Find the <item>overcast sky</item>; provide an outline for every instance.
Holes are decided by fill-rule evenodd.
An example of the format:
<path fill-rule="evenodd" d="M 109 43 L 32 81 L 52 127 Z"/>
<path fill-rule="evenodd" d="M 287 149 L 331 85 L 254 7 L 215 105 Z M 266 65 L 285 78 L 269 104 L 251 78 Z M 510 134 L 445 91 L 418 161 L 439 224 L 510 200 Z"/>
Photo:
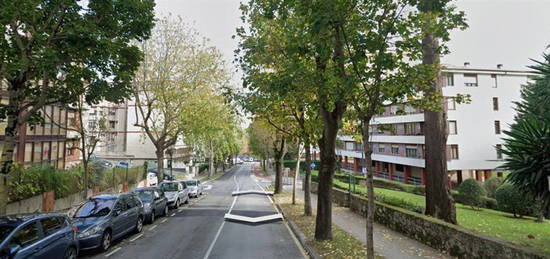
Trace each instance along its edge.
<path fill-rule="evenodd" d="M 450 43 L 451 53 L 442 59 L 445 64 L 461 65 L 468 60 L 473 67 L 494 67 L 498 64 L 504 64 L 504 68 L 515 69 L 525 69 L 527 65 L 532 64 L 529 58 L 540 59 L 542 53 L 550 43 L 550 0 L 459 0 L 455 2 L 459 9 L 465 11 L 469 26 L 467 30 L 454 32 Z M 241 24 L 240 19 L 239 0 L 157 0 L 157 14 L 165 14 L 169 12 L 175 15 L 180 15 L 190 23 L 194 23 L 194 27 L 204 36 L 211 40 L 211 44 L 219 48 L 224 54 L 230 63 L 233 59 L 233 51 L 238 43 L 230 37 L 235 33 L 235 28 Z"/>

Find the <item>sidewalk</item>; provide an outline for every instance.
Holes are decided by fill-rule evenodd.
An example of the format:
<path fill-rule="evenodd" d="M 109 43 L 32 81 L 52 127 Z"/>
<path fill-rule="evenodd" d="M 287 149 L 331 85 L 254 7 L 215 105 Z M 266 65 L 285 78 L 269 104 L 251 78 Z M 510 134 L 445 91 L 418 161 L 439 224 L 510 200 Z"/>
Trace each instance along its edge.
<path fill-rule="evenodd" d="M 453 258 L 448 255 L 440 252 L 415 240 L 409 238 L 382 225 L 374 222 L 374 241 L 375 251 L 379 254 L 387 258 L 405 259 L 414 258 Z M 356 238 L 366 244 L 366 218 L 359 215 L 344 207 L 333 206 L 332 217 L 333 222 L 345 231 L 351 234 Z M 304 193 L 300 185 L 297 185 L 297 198 L 303 200 Z M 311 193 L 312 203 L 312 207 L 315 213 L 317 202 L 317 196 Z M 285 189 L 292 188 L 292 186 L 285 186 Z"/>

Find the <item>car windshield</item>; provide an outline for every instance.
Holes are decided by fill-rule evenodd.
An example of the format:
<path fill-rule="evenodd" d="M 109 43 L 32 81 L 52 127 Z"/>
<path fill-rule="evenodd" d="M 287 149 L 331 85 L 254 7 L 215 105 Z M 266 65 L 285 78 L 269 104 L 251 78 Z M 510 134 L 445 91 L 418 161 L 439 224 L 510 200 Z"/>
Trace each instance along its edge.
<path fill-rule="evenodd" d="M 6 238 L 13 230 L 14 228 L 13 226 L 5 225 L 0 225 L 0 242 Z"/>
<path fill-rule="evenodd" d="M 178 183 L 163 183 L 161 186 L 164 191 L 167 192 L 171 192 L 178 191 Z"/>
<path fill-rule="evenodd" d="M 76 218 L 99 217 L 107 215 L 111 210 L 115 202 L 115 199 L 92 199 L 85 203 L 78 208 L 76 212 L 74 217 Z"/>
<path fill-rule="evenodd" d="M 145 201 L 145 202 L 152 201 L 154 196 L 153 195 L 153 191 L 137 191 L 134 193 L 136 193 L 140 200 Z"/>
<path fill-rule="evenodd" d="M 188 180 L 190 181 L 186 181 L 186 184 L 189 186 L 196 186 L 197 182 L 193 180 Z"/>

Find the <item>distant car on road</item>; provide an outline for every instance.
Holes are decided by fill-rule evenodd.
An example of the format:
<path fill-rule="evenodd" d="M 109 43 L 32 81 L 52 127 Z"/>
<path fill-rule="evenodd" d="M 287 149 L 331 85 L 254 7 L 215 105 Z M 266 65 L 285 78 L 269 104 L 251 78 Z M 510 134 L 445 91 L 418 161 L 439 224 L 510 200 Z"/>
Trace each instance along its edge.
<path fill-rule="evenodd" d="M 143 205 L 136 194 L 124 194 L 100 195 L 91 198 L 77 208 L 73 216 L 75 224 L 78 228 L 78 239 L 81 250 L 98 249 L 105 251 L 111 246 L 112 241 L 122 237 L 131 231 L 138 232 L 142 232 L 144 218 Z"/>
<path fill-rule="evenodd" d="M 141 188 L 135 189 L 131 192 L 138 196 L 142 202 L 144 206 L 144 215 L 147 222 L 153 223 L 157 216 L 166 216 L 168 213 L 168 201 L 163 192 L 160 188 L 156 187 L 148 187 L 146 188 Z"/>
<path fill-rule="evenodd" d="M 164 175 L 163 179 L 167 181 L 171 181 L 175 180 L 174 177 L 173 177 L 168 174 L 164 172 L 163 175 Z M 153 174 L 158 175 L 158 171 L 157 168 L 149 168 L 148 171 L 148 173 L 155 173 Z"/>
<path fill-rule="evenodd" d="M 132 162 L 124 161 L 119 161 L 116 165 L 116 167 L 126 168 L 130 168 L 132 166 L 131 163 Z"/>
<path fill-rule="evenodd" d="M 189 199 L 189 191 L 184 183 L 172 181 L 165 181 L 167 182 L 162 182 L 159 186 L 162 190 L 168 200 L 168 206 L 173 208 L 177 208 L 184 203 L 188 203 Z"/>
<path fill-rule="evenodd" d="M 200 181 L 195 179 L 190 179 L 192 180 L 188 180 L 184 181 L 189 189 L 189 196 L 192 197 L 197 197 L 203 193 L 203 186 Z"/>
<path fill-rule="evenodd" d="M 0 258 L 12 258 L 16 259 L 23 258 L 53 258 L 76 259 L 79 249 L 77 237 L 76 227 L 72 224 L 67 216 L 63 214 L 29 214 L 25 215 L 10 215 L 0 217 L 0 236 L 1 240 L 0 247 Z"/>

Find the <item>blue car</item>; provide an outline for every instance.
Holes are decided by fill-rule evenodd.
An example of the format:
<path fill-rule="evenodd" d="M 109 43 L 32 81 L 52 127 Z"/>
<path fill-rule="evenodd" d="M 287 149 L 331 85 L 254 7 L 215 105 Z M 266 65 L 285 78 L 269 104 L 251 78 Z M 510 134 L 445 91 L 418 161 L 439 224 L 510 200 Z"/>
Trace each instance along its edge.
<path fill-rule="evenodd" d="M 1 240 L 0 247 L 0 258 L 58 258 L 73 259 L 77 257 L 79 246 L 77 239 L 77 228 L 71 222 L 67 216 L 63 214 L 29 214 L 27 215 L 20 215 L 4 216 L 0 217 L 0 236 Z"/>
<path fill-rule="evenodd" d="M 81 204 L 76 210 L 73 216 L 75 224 L 78 228 L 78 234 L 77 236 L 81 250 L 97 249 L 104 251 L 110 248 L 112 241 L 118 239 L 131 232 L 141 232 L 143 228 L 144 214 L 143 204 L 135 194 L 127 194 L 99 195 L 91 198 L 85 203 Z"/>

